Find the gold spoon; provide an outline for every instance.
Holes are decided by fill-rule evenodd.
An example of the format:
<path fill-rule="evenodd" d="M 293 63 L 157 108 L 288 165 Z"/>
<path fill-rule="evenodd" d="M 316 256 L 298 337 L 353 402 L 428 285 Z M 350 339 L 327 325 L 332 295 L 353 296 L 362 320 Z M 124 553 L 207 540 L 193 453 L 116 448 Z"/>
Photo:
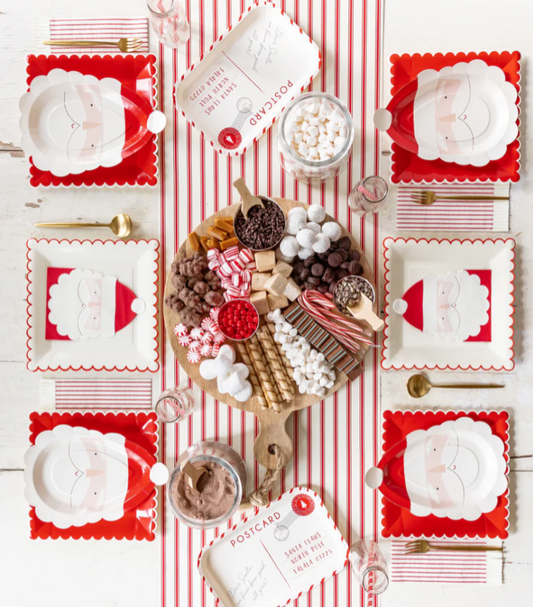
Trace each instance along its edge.
<path fill-rule="evenodd" d="M 34 227 L 61 228 L 71 228 L 106 227 L 111 229 L 115 235 L 121 238 L 126 238 L 132 232 L 132 221 L 129 215 L 125 214 L 119 214 L 112 219 L 112 220 L 109 224 L 93 223 L 35 223 Z"/>
<path fill-rule="evenodd" d="M 416 398 L 422 397 L 429 392 L 430 388 L 470 389 L 484 389 L 503 388 L 505 385 L 493 384 L 431 384 L 425 376 L 420 374 L 417 374 L 410 377 L 407 383 L 407 389 L 411 397 Z"/>

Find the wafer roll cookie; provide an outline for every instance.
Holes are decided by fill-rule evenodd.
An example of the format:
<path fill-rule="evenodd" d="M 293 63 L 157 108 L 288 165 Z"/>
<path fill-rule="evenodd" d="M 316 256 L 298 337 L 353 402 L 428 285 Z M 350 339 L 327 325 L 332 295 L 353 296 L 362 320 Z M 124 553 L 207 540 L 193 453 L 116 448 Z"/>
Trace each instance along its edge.
<path fill-rule="evenodd" d="M 273 342 L 274 343 L 281 361 L 286 371 L 289 378 L 292 379 L 294 370 L 289 360 L 282 349 L 281 344 L 274 340 L 274 336 L 276 331 L 275 326 L 272 322 L 267 322 L 266 325 L 271 335 Z"/>
<path fill-rule="evenodd" d="M 246 347 L 251 359 L 262 387 L 264 393 L 272 408 L 277 412 L 281 412 L 281 399 L 278 388 L 273 380 L 263 354 L 262 347 L 256 335 L 246 342 Z"/>
<path fill-rule="evenodd" d="M 277 382 L 281 397 L 286 401 L 292 400 L 294 394 L 289 377 L 287 376 L 277 352 L 274 342 L 267 327 L 264 325 L 259 328 L 257 334 L 267 360 L 271 368 L 271 371 Z"/>
<path fill-rule="evenodd" d="M 249 371 L 249 375 L 248 379 L 252 385 L 254 394 L 257 398 L 262 408 L 268 408 L 267 402 L 254 368 L 245 346 L 242 342 L 237 342 L 237 346 L 241 357 L 243 362 L 247 367 Z"/>

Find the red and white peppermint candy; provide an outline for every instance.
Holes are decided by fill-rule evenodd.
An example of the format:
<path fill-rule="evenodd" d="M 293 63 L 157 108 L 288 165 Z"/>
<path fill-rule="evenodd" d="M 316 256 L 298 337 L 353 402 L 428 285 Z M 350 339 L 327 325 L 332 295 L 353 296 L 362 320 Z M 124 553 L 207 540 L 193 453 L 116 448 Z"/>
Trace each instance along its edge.
<path fill-rule="evenodd" d="M 191 343 L 192 339 L 191 338 L 189 335 L 183 335 L 179 337 L 178 338 L 178 342 L 181 346 L 186 347 L 188 347 Z"/>
<path fill-rule="evenodd" d="M 240 294 L 241 298 L 245 298 L 249 296 L 251 292 L 251 288 L 249 283 L 243 283 L 240 288 Z"/>
<path fill-rule="evenodd" d="M 206 332 L 204 336 L 202 337 L 201 342 L 203 345 L 210 344 L 213 342 L 213 334 L 209 332 Z"/>
<path fill-rule="evenodd" d="M 208 267 L 211 271 L 215 270 L 220 267 L 220 263 L 219 259 L 214 259 L 210 261 L 209 260 Z"/>
<path fill-rule="evenodd" d="M 218 249 L 214 248 L 211 248 L 207 253 L 207 259 L 211 261 L 211 260 L 218 259 L 221 255 Z"/>
<path fill-rule="evenodd" d="M 214 340 L 213 340 L 215 344 L 220 344 L 224 343 L 226 339 L 225 335 L 221 332 L 219 330 L 214 336 Z"/>
<path fill-rule="evenodd" d="M 243 248 L 240 252 L 239 256 L 244 263 L 249 263 L 253 261 L 254 260 L 254 256 L 252 252 L 248 249 L 247 248 Z"/>
<path fill-rule="evenodd" d="M 245 267 L 245 263 L 239 258 L 236 259 L 231 261 L 230 264 L 231 267 L 234 272 L 238 272 L 242 271 Z"/>
<path fill-rule="evenodd" d="M 212 345 L 208 344 L 203 344 L 200 350 L 200 354 L 203 356 L 210 356 L 212 353 Z"/>
<path fill-rule="evenodd" d="M 201 339 L 204 335 L 204 330 L 200 327 L 196 327 L 191 330 L 190 335 L 193 340 L 201 340 Z"/>
<path fill-rule="evenodd" d="M 244 270 L 240 272 L 240 277 L 242 281 L 243 282 L 251 282 L 252 278 L 252 272 L 249 270 Z"/>
<path fill-rule="evenodd" d="M 210 310 L 209 314 L 212 319 L 216 321 L 217 321 L 220 308 L 218 307 L 214 307 Z"/>
<path fill-rule="evenodd" d="M 203 331 L 208 331 L 210 326 L 212 322 L 212 319 L 208 317 L 207 317 L 203 319 L 201 323 L 201 328 L 205 330 Z"/>
<path fill-rule="evenodd" d="M 224 257 L 226 261 L 230 261 L 238 258 L 240 253 L 239 248 L 236 244 L 228 249 L 224 252 Z"/>
<path fill-rule="evenodd" d="M 235 274 L 232 275 L 232 285 L 237 287 L 241 286 L 242 279 L 241 278 L 240 274 L 235 273 Z"/>
<path fill-rule="evenodd" d="M 256 262 L 249 262 L 251 263 L 247 263 L 245 267 L 246 270 L 254 271 L 258 268 L 257 267 L 255 263 Z"/>
<path fill-rule="evenodd" d="M 218 333 L 220 331 L 219 328 L 217 321 L 213 321 L 213 323 L 210 328 L 209 330 L 212 335 L 214 335 Z"/>
<path fill-rule="evenodd" d="M 183 336 L 188 334 L 188 328 L 185 324 L 181 323 L 178 324 L 174 326 L 174 334 L 179 337 L 179 336 Z"/>
<path fill-rule="evenodd" d="M 229 297 L 234 299 L 240 297 L 240 289 L 237 287 L 232 286 L 227 289 L 225 294 L 228 294 Z"/>
<path fill-rule="evenodd" d="M 189 346 L 190 351 L 195 352 L 199 352 L 201 348 L 202 345 L 200 341 L 196 340 L 192 340 Z"/>
<path fill-rule="evenodd" d="M 218 355 L 220 350 L 221 344 L 217 343 L 215 343 L 212 347 L 211 356 L 216 358 Z"/>
<path fill-rule="evenodd" d="M 189 350 L 187 354 L 187 360 L 192 363 L 199 363 L 201 359 L 201 355 L 200 352 Z"/>
<path fill-rule="evenodd" d="M 231 276 L 232 272 L 233 271 L 231 265 L 227 262 L 225 262 L 218 268 L 217 273 L 223 278 L 228 278 Z"/>

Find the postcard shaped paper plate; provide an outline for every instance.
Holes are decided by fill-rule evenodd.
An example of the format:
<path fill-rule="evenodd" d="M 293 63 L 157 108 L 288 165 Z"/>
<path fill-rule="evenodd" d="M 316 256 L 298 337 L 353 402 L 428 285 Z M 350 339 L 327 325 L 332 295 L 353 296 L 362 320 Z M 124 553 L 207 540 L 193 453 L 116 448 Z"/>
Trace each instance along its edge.
<path fill-rule="evenodd" d="M 157 134 L 164 128 L 166 121 L 165 115 L 156 110 L 156 58 L 152 55 L 123 56 L 31 55 L 27 58 L 28 90 L 20 100 L 20 127 L 22 134 L 21 145 L 30 160 L 30 186 L 70 186 L 157 185 Z"/>
<path fill-rule="evenodd" d="M 510 371 L 514 368 L 513 315 L 514 267 L 515 241 L 511 239 L 465 241 L 400 239 L 387 238 L 384 242 L 385 254 L 385 324 L 383 344 L 382 365 L 383 369 L 421 369 Z"/>
<path fill-rule="evenodd" d="M 175 89 L 175 103 L 186 119 L 206 137 L 217 151 L 231 155 L 240 155 L 271 126 L 289 102 L 303 91 L 317 74 L 321 65 L 321 56 L 317 45 L 279 8 L 264 0 L 258 1 L 239 17 L 238 23 L 222 35 L 202 58 L 184 74 Z"/>
<path fill-rule="evenodd" d="M 379 127 L 385 129 L 393 139 L 391 161 L 391 182 L 399 183 L 516 182 L 520 177 L 520 144 L 518 135 L 520 96 L 520 52 L 499 52 L 391 55 L 391 101 L 385 110 L 379 110 L 376 117 Z"/>
<path fill-rule="evenodd" d="M 38 240 L 32 239 L 27 242 L 28 252 L 28 332 L 28 369 L 34 371 L 57 370 L 158 371 L 157 300 L 159 241 L 76 241 Z"/>
<path fill-rule="evenodd" d="M 383 493 L 383 536 L 388 537 L 410 536 L 441 537 L 488 537 L 505 539 L 508 534 L 508 508 L 509 414 L 504 411 L 461 412 L 419 411 L 385 411 L 383 456 L 377 466 L 366 473 L 366 484 Z"/>
<path fill-rule="evenodd" d="M 158 437 L 157 417 L 155 413 L 63 412 L 59 413 L 31 413 L 30 446 L 25 455 L 25 497 L 31 507 L 30 537 L 34 539 L 61 538 L 153 540 L 155 536 L 157 495 L 156 485 L 163 484 L 168 477 L 168 471 L 163 464 L 157 463 Z"/>
<path fill-rule="evenodd" d="M 273 607 L 285 605 L 324 580 L 340 572 L 347 565 L 349 548 L 318 495 L 309 489 L 296 486 L 254 516 L 239 523 L 206 546 L 199 555 L 198 566 L 210 589 L 225 607 Z"/>

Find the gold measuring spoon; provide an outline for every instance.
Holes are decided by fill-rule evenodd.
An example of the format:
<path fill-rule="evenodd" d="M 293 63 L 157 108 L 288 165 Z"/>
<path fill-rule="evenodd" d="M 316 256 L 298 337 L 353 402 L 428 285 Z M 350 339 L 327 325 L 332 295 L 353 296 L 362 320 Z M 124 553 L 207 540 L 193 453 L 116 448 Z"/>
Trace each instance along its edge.
<path fill-rule="evenodd" d="M 61 228 L 78 228 L 99 227 L 101 228 L 106 227 L 111 229 L 115 235 L 121 238 L 126 238 L 132 232 L 132 221 L 129 215 L 125 214 L 119 214 L 112 219 L 112 220 L 109 224 L 93 223 L 60 223 L 56 222 L 48 223 L 35 223 L 34 227 Z"/>
<path fill-rule="evenodd" d="M 467 389 L 486 389 L 503 388 L 505 385 L 493 384 L 431 384 L 425 376 L 420 374 L 417 374 L 410 377 L 407 383 L 407 389 L 411 397 L 416 398 L 422 397 L 428 393 L 431 388 Z"/>

